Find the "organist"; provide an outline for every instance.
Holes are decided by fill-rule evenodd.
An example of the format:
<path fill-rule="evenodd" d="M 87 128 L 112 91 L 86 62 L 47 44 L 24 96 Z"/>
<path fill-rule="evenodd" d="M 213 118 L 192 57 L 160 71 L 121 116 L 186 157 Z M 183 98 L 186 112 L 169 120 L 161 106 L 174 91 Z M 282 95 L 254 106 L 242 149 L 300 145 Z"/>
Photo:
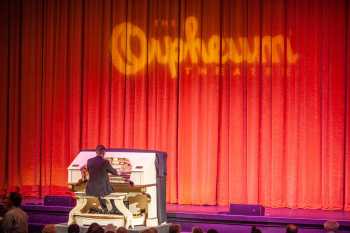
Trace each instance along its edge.
<path fill-rule="evenodd" d="M 105 214 L 108 213 L 114 214 L 118 212 L 113 199 L 110 200 L 112 206 L 112 210 L 108 211 L 105 199 L 101 198 L 112 193 L 117 191 L 112 189 L 113 188 L 109 180 L 108 173 L 110 173 L 114 175 L 118 175 L 117 170 L 113 168 L 108 160 L 104 159 L 106 148 L 102 145 L 98 145 L 96 148 L 96 156 L 87 160 L 87 168 L 89 177 L 86 188 L 86 195 L 93 196 L 97 197 L 101 206 L 102 210 L 101 212 Z"/>

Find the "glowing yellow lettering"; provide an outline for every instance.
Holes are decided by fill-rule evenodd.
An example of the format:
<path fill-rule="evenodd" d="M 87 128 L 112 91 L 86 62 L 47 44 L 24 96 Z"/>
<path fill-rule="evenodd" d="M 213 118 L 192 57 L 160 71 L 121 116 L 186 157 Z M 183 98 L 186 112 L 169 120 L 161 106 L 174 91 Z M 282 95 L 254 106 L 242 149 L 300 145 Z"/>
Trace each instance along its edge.
<path fill-rule="evenodd" d="M 201 46 L 201 42 L 199 38 L 196 37 L 196 36 L 198 29 L 198 25 L 197 20 L 195 17 L 191 16 L 186 19 L 185 24 L 185 33 L 186 41 L 183 45 L 183 53 L 180 53 L 181 57 L 186 60 L 187 56 L 189 56 L 191 61 L 194 65 L 198 63 L 198 53 L 200 53 Z"/>
<path fill-rule="evenodd" d="M 262 62 L 262 64 L 273 63 L 280 63 L 286 59 L 288 64 L 293 64 L 297 62 L 299 56 L 292 50 L 290 39 L 286 38 L 281 35 L 260 37 L 258 36 L 253 37 L 250 42 L 247 37 L 229 38 L 221 38 L 217 35 L 212 35 L 207 42 L 198 38 L 198 22 L 196 18 L 192 16 L 185 19 L 185 39 L 166 36 L 160 39 L 154 38 L 147 39 L 145 32 L 135 25 L 131 23 L 122 23 L 116 26 L 113 30 L 111 40 L 111 52 L 113 64 L 118 71 L 126 75 L 133 75 L 143 70 L 145 66 L 154 62 L 168 66 L 170 74 L 172 78 L 176 78 L 178 64 L 184 62 L 189 62 L 196 65 L 200 61 L 204 64 L 225 64 L 229 62 L 236 64 L 244 62 L 251 64 Z"/>

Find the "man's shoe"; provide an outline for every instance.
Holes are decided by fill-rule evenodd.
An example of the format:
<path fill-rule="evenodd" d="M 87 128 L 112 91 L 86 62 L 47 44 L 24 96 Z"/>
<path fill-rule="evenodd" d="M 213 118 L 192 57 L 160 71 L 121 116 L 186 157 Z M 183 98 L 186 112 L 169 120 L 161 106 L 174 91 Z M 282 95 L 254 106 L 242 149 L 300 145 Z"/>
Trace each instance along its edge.
<path fill-rule="evenodd" d="M 99 209 L 99 214 L 108 214 L 108 209 Z"/>

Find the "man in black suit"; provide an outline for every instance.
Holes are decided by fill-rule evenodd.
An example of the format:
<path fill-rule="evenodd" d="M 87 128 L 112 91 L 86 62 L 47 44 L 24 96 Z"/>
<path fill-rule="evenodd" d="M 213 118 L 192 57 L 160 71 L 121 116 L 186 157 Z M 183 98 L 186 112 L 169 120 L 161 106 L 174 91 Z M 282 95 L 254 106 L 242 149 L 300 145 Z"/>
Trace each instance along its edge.
<path fill-rule="evenodd" d="M 106 205 L 106 201 L 100 197 L 108 195 L 113 192 L 115 192 L 112 187 L 109 180 L 108 173 L 115 175 L 119 175 L 118 174 L 117 170 L 112 167 L 109 161 L 104 159 L 105 152 L 106 148 L 102 145 L 98 145 L 96 148 L 96 157 L 90 158 L 87 162 L 87 167 L 89 175 L 89 179 L 87 183 L 86 190 L 86 194 L 92 196 L 98 197 L 101 206 L 103 210 L 103 213 L 107 213 L 108 210 Z M 113 200 L 111 200 L 112 208 L 113 208 L 111 212 L 115 212 L 116 210 L 115 204 Z"/>

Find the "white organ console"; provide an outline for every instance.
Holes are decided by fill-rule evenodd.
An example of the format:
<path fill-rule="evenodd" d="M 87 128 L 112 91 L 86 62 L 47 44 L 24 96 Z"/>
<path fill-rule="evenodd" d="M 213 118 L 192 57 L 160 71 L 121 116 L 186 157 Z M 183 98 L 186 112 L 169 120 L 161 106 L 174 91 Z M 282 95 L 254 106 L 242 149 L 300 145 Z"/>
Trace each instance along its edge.
<path fill-rule="evenodd" d="M 157 226 L 166 221 L 166 200 L 165 190 L 166 168 L 166 153 L 157 151 L 134 150 L 122 149 L 107 149 L 104 158 L 110 161 L 112 166 L 118 170 L 119 176 L 110 176 L 110 181 L 115 192 L 102 198 L 107 199 L 107 205 L 110 210 L 111 208 L 109 200 L 114 200 L 119 213 L 99 213 L 99 202 L 96 197 L 85 195 L 85 189 L 88 178 L 86 164 L 88 159 L 96 156 L 95 150 L 86 150 L 82 151 L 77 155 L 68 168 L 68 184 L 70 188 L 75 194 L 77 202 L 76 206 L 70 211 L 68 224 L 75 223 L 79 225 L 89 225 L 95 221 L 101 225 L 112 224 L 116 226 L 123 226 L 127 228 L 132 228 L 137 225 L 152 226 Z"/>

